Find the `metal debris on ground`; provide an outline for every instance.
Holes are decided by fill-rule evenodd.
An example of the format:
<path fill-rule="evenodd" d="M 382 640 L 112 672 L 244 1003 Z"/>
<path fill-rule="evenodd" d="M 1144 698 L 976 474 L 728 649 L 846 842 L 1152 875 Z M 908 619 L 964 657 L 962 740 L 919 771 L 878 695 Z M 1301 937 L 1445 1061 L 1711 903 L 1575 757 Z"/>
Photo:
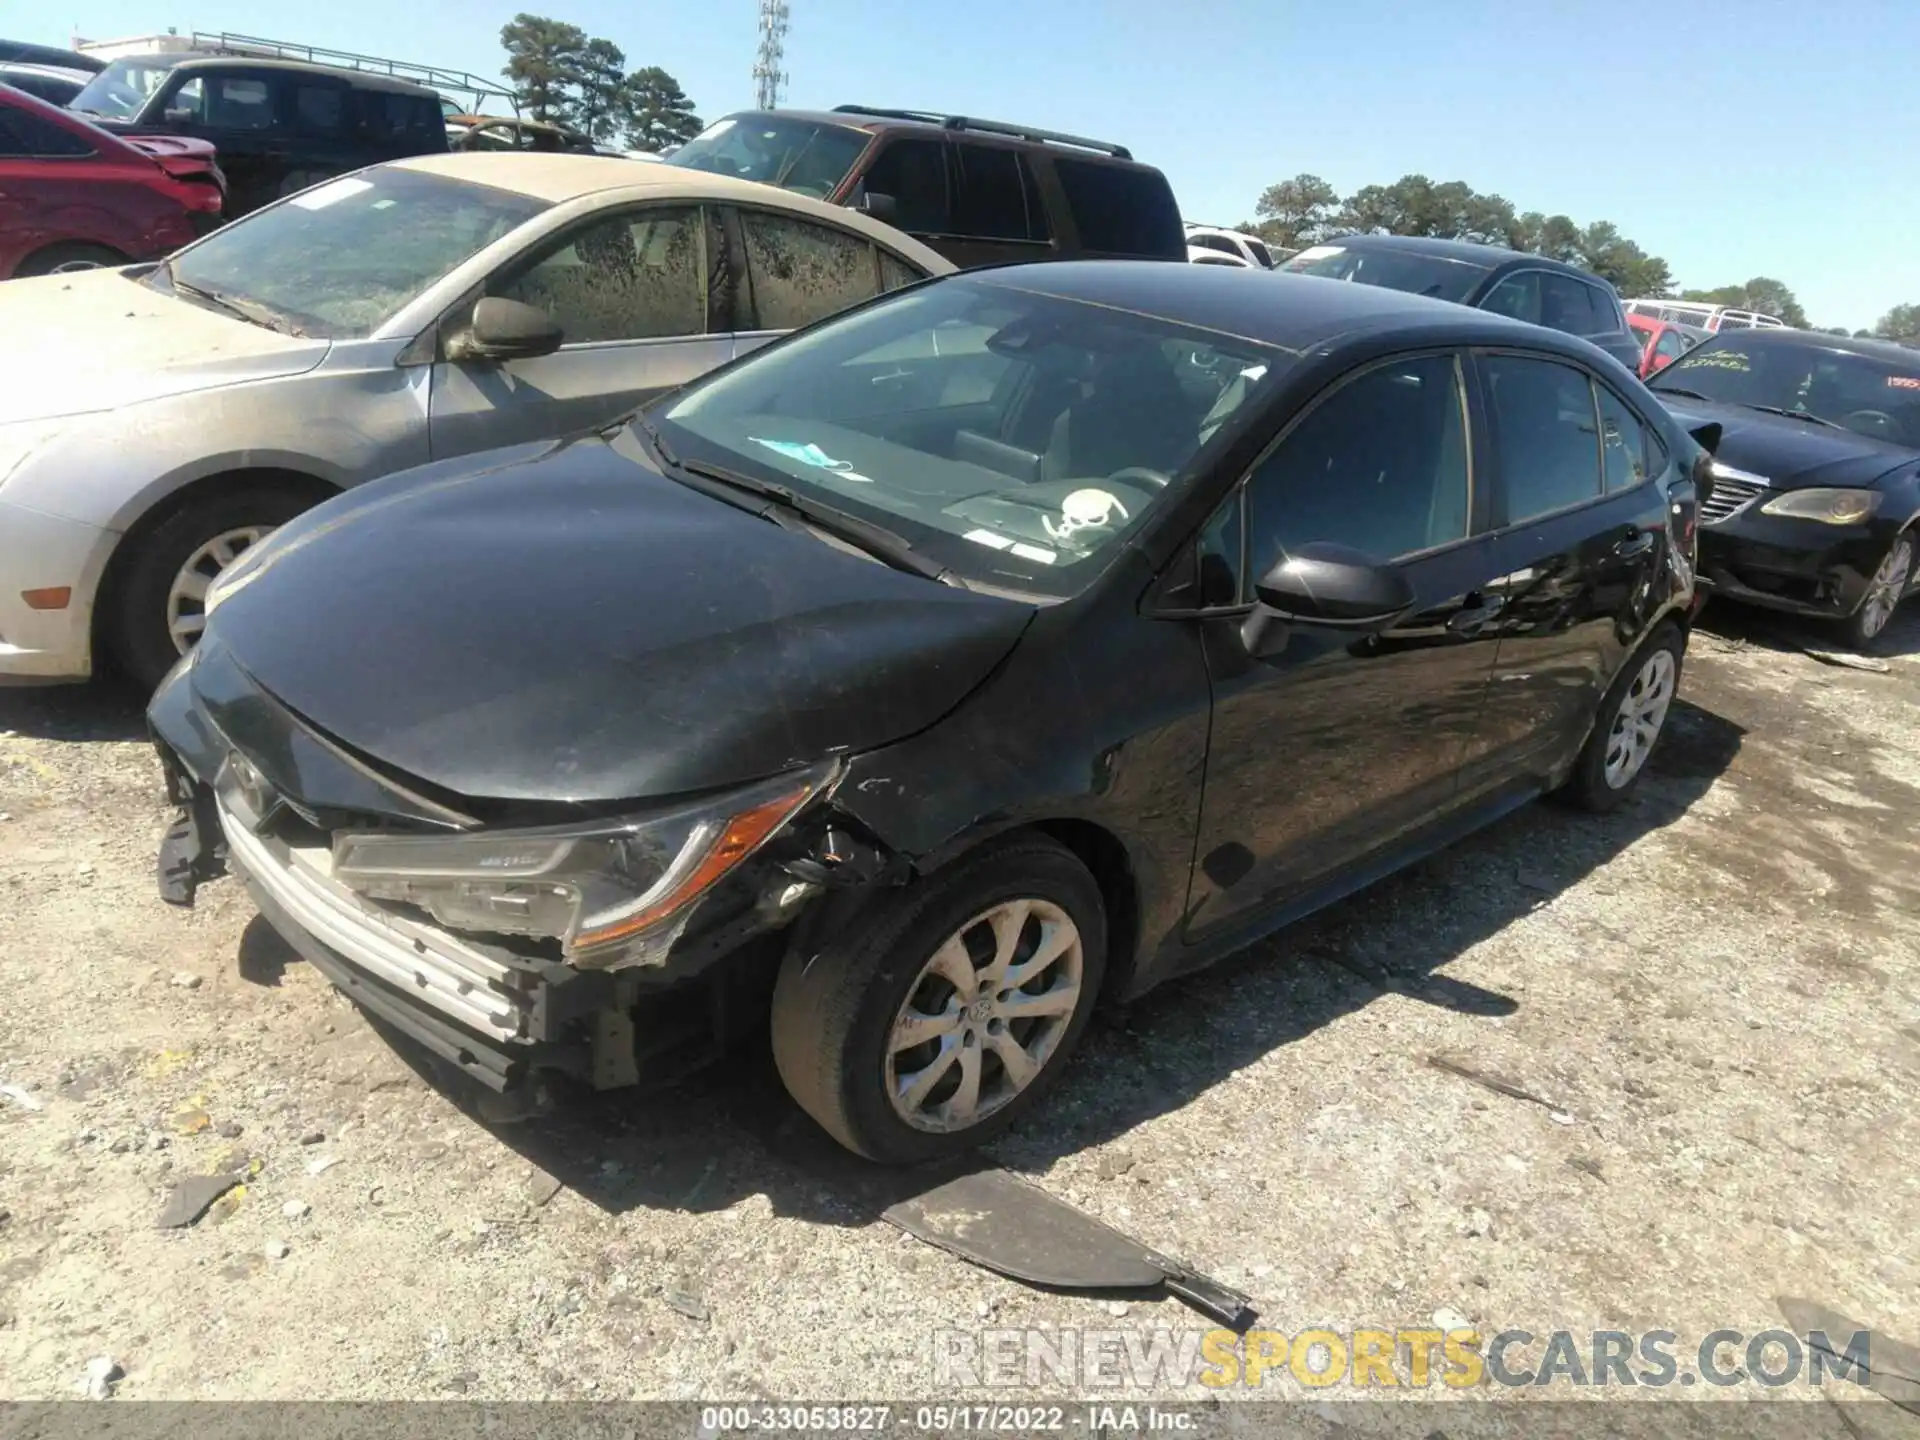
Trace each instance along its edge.
<path fill-rule="evenodd" d="M 710 1309 L 700 1297 L 683 1288 L 669 1287 L 663 1294 L 664 1302 L 679 1314 L 698 1322 L 706 1322 L 710 1317 Z"/>
<path fill-rule="evenodd" d="M 1888 673 L 1892 670 L 1889 662 L 1881 658 L 1842 651 L 1807 649 L 1805 653 L 1811 658 L 1825 664 L 1875 673 Z"/>
<path fill-rule="evenodd" d="M 1435 1054 L 1429 1054 L 1425 1058 L 1430 1067 L 1466 1080 L 1496 1093 L 1541 1106 L 1550 1112 L 1557 1123 L 1572 1124 L 1574 1118 L 1559 1104 L 1507 1081 L 1459 1061 Z"/>
<path fill-rule="evenodd" d="M 1054 1289 L 1078 1291 L 1165 1291 L 1225 1327 L 1244 1332 L 1257 1317 L 1250 1298 L 1135 1240 L 1001 1168 L 990 1166 L 948 1179 L 884 1209 L 881 1218 L 921 1240 L 1009 1278 Z"/>
<path fill-rule="evenodd" d="M 241 1183 L 242 1175 L 229 1173 L 188 1177 L 176 1182 L 156 1221 L 156 1229 L 182 1228 L 193 1225 L 201 1219 L 216 1200 Z"/>
<path fill-rule="evenodd" d="M 92 1358 L 88 1363 L 86 1374 L 78 1388 L 85 1397 L 94 1400 L 105 1400 L 111 1397 L 115 1386 L 124 1376 L 123 1369 L 112 1355 L 101 1355 Z"/>

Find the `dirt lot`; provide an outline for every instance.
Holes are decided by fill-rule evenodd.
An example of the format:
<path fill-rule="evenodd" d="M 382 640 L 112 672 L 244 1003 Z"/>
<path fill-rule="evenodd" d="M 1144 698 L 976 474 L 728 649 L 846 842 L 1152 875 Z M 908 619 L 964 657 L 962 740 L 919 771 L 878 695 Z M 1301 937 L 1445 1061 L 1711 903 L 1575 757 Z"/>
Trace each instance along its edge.
<path fill-rule="evenodd" d="M 1910 614 L 1889 674 L 1834 668 L 1801 653 L 1819 634 L 1725 613 L 1697 637 L 1672 730 L 1637 803 L 1602 821 L 1541 805 L 1263 947 L 1097 1026 L 1057 1102 L 997 1154 L 1052 1192 L 1252 1293 L 1274 1328 L 1425 1325 L 1441 1311 L 1492 1327 L 1754 1332 L 1780 1324 L 1775 1295 L 1802 1294 L 1920 1342 L 1920 781 L 1920 618 Z M 189 914 L 158 902 L 152 860 L 165 813 L 135 707 L 100 691 L 12 692 L 0 694 L 0 1074 L 42 1107 L 0 1094 L 0 1396 L 67 1397 L 100 1353 L 124 1366 L 120 1398 L 926 1397 L 935 1329 L 993 1326 L 1197 1327 L 1178 1305 L 1034 1293 L 919 1245 L 873 1219 L 860 1188 L 752 1058 L 664 1097 L 595 1102 L 533 1127 L 486 1128 L 432 1086 L 258 922 L 235 881 L 218 882 Z M 174 1181 L 250 1158 L 252 1178 L 192 1229 L 159 1231 L 154 1222 Z M 1551 1102 L 1511 1100 L 1430 1065 L 1434 1054 L 1481 1067 Z"/>

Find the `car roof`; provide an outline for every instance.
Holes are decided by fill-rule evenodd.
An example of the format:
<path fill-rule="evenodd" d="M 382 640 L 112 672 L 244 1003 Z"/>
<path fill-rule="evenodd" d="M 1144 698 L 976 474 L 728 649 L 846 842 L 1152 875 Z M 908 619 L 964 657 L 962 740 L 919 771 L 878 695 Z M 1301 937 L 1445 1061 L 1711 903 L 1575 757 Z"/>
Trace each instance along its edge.
<path fill-rule="evenodd" d="M 156 68 L 171 68 L 185 70 L 240 66 L 257 69 L 320 75 L 343 80 L 360 89 L 395 92 L 427 96 L 438 99 L 438 93 L 427 87 L 401 78 L 357 70 L 312 63 L 238 54 L 226 55 L 210 55 L 194 52 L 171 53 L 122 57 Z"/>
<path fill-rule="evenodd" d="M 400 168 L 507 190 L 556 204 L 617 190 L 628 193 L 626 198 L 725 202 L 779 209 L 816 218 L 861 234 L 914 261 L 932 273 L 945 273 L 954 267 L 935 252 L 901 232 L 857 212 L 760 183 L 677 166 L 610 155 L 525 151 L 435 153 L 388 162 L 379 168 Z"/>
<path fill-rule="evenodd" d="M 0 59 L 0 74 L 17 74 L 77 81 L 84 83 L 92 78 L 90 73 L 82 70 L 48 64 Z"/>
<path fill-rule="evenodd" d="M 1046 143 L 1040 139 L 993 130 L 944 125 L 935 119 L 924 119 L 902 114 L 780 108 L 774 111 L 734 111 L 735 117 L 772 116 L 870 133 L 895 130 L 923 132 L 946 138 L 965 137 L 968 141 L 1045 151 L 1066 158 L 1087 160 L 1139 169 L 1154 169 L 1151 165 L 1132 156 L 1121 158 L 1098 150 Z"/>
<path fill-rule="evenodd" d="M 1920 349 L 1885 340 L 1834 335 L 1826 332 L 1786 327 L 1737 327 L 1716 332 L 1708 339 L 1737 339 L 1742 345 L 1756 340 L 1763 345 L 1816 344 L 1820 347 L 1903 365 L 1920 373 Z"/>
<path fill-rule="evenodd" d="M 1161 261 L 1098 260 L 998 267 L 967 273 L 967 279 L 1109 307 L 1298 352 L 1335 339 L 1403 328 L 1420 328 L 1436 343 L 1513 343 L 1577 353 L 1582 343 L 1530 324 L 1453 303 L 1380 287 L 1303 275 Z"/>
<path fill-rule="evenodd" d="M 1473 264 L 1485 269 L 1524 261 L 1528 265 L 1570 273 L 1595 280 L 1600 278 L 1569 264 L 1546 256 L 1513 250 L 1507 247 L 1450 239 L 1408 236 L 1368 234 L 1355 234 L 1330 238 L 1323 244 L 1351 249 L 1399 250 Z"/>

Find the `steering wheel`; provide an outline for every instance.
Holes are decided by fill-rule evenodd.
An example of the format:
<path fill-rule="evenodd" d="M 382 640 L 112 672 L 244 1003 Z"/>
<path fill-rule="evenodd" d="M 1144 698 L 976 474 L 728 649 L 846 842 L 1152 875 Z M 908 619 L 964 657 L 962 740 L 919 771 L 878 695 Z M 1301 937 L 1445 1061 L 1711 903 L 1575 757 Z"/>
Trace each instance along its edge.
<path fill-rule="evenodd" d="M 1155 489 L 1164 489 L 1170 482 L 1170 477 L 1164 473 L 1144 466 L 1128 466 L 1111 473 L 1106 479 L 1110 483 L 1117 483 L 1130 480 L 1146 488 Z"/>
<path fill-rule="evenodd" d="M 1853 429 L 1855 420 L 1867 420 L 1881 430 L 1891 430 L 1895 428 L 1895 422 L 1892 416 L 1879 410 L 1864 409 L 1850 412 L 1845 416 L 1846 428 Z"/>

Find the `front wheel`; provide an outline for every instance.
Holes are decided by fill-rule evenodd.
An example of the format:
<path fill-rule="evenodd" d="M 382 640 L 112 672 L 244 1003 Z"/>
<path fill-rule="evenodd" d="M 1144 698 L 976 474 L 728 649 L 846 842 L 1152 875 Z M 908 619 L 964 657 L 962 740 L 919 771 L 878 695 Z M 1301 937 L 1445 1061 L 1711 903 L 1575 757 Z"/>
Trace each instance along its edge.
<path fill-rule="evenodd" d="M 70 273 L 98 268 L 123 266 L 129 263 L 128 257 L 106 246 L 83 243 L 65 243 L 51 246 L 27 258 L 15 270 L 16 277 L 23 278 Z"/>
<path fill-rule="evenodd" d="M 1876 649 L 1913 579 L 1915 550 L 1912 533 L 1903 533 L 1896 540 L 1870 580 L 1861 604 L 1843 624 L 1849 644 L 1863 652 Z"/>
<path fill-rule="evenodd" d="M 109 619 L 108 643 L 122 670 L 146 692 L 155 688 L 177 660 L 195 645 L 205 625 L 205 594 L 215 578 L 279 526 L 316 504 L 316 496 L 286 487 L 264 486 L 192 499 L 133 543 L 137 548 L 128 558 Z"/>
<path fill-rule="evenodd" d="M 813 954 L 789 956 L 776 983 L 772 1020 L 773 1052 L 785 1086 L 806 1111 L 848 1149 L 883 1164 L 911 1164 L 963 1153 L 1014 1123 L 1056 1082 L 1087 1023 L 1105 970 L 1105 910 L 1097 883 L 1075 856 L 1047 838 L 1033 835 L 988 848 L 884 900 Z"/>
<path fill-rule="evenodd" d="M 1569 801 L 1591 811 L 1606 812 L 1620 805 L 1638 784 L 1661 736 L 1679 685 L 1685 646 L 1683 633 L 1671 623 L 1663 624 L 1620 672 L 1602 702 L 1593 729 L 1563 793 Z"/>

